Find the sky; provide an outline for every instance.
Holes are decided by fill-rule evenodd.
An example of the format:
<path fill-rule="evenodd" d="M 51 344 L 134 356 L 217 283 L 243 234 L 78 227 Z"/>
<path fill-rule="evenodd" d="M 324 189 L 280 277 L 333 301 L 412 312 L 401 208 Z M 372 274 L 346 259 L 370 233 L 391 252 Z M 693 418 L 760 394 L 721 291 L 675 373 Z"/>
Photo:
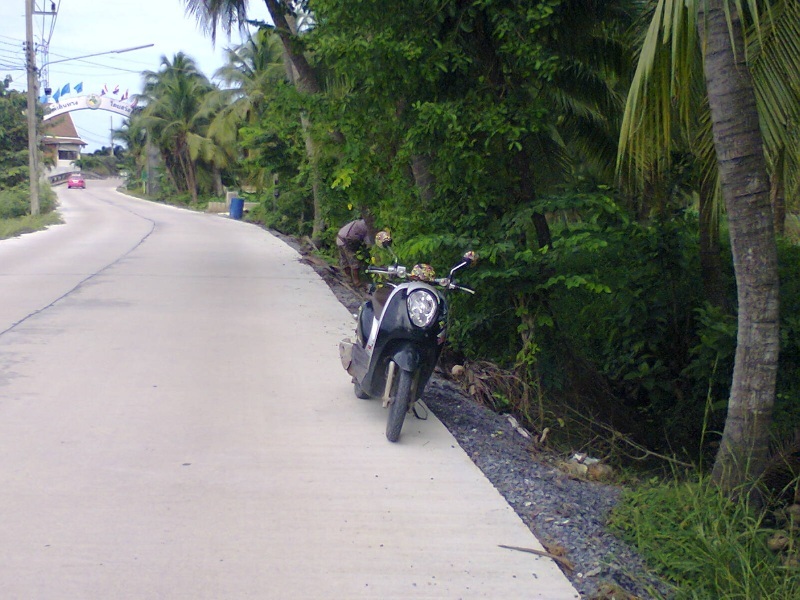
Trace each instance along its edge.
<path fill-rule="evenodd" d="M 98 93 L 107 85 L 110 91 L 118 84 L 121 96 L 127 89 L 131 95 L 142 89 L 142 70 L 158 71 L 162 55 L 171 58 L 180 50 L 195 60 L 201 71 L 211 78 L 214 72 L 224 64 L 223 48 L 240 44 L 240 36 L 236 32 L 230 40 L 222 30 L 217 32 L 216 45 L 200 28 L 193 17 L 185 15 L 185 0 L 54 0 L 57 9 L 55 15 L 34 15 L 34 38 L 38 46 L 49 41 L 49 84 L 54 92 L 69 84 L 72 91 L 77 83 L 83 83 L 83 93 Z M 23 44 L 25 40 L 25 0 L 0 0 L 0 80 L 9 74 L 13 80 L 12 89 L 23 91 L 27 89 Z M 124 117 L 103 111 L 81 110 L 70 113 L 79 134 L 87 144 L 83 152 L 90 152 L 111 144 L 110 130 L 122 126 Z M 252 2 L 250 18 L 267 20 L 266 9 L 263 2 Z M 76 57 L 148 45 L 154 46 L 129 52 L 108 54 L 81 59 Z M 37 10 L 51 11 L 51 0 L 34 0 Z M 37 66 L 41 68 L 42 55 L 37 55 Z"/>

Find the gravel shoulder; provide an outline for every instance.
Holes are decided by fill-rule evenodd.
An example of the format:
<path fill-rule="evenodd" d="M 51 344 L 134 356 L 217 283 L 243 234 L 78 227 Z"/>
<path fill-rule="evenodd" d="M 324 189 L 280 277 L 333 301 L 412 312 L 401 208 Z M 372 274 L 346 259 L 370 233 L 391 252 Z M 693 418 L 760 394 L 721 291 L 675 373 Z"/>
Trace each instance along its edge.
<path fill-rule="evenodd" d="M 562 570 L 585 600 L 642 600 L 670 598 L 669 586 L 648 571 L 634 548 L 615 537 L 604 527 L 609 513 L 619 499 L 621 488 L 571 476 L 556 466 L 564 457 L 545 454 L 535 450 L 531 441 L 520 434 L 508 418 L 478 404 L 455 383 L 435 374 L 423 395 L 423 401 L 448 429 L 467 453 L 549 552 L 562 558 L 559 562 Z M 354 313 L 366 297 L 355 290 L 341 277 L 338 270 L 312 255 L 297 240 L 272 231 L 275 235 L 300 252 L 303 261 L 313 267 L 328 285 L 341 303 Z"/>

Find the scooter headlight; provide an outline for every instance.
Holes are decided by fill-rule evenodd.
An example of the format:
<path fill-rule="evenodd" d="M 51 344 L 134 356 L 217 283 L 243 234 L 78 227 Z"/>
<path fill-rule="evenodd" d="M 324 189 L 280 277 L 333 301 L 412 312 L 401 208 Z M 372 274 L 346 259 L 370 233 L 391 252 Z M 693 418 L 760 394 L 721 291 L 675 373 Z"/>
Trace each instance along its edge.
<path fill-rule="evenodd" d="M 422 328 L 428 327 L 435 321 L 438 311 L 438 301 L 434 294 L 422 289 L 418 289 L 411 292 L 407 299 L 407 305 L 409 317 L 412 323 L 416 326 Z"/>

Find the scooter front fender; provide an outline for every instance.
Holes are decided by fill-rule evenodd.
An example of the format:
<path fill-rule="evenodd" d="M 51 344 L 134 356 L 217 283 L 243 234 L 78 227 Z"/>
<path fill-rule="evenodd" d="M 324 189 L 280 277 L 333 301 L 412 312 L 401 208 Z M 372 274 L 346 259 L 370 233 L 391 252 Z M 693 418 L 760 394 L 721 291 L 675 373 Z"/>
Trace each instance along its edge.
<path fill-rule="evenodd" d="M 412 345 L 402 345 L 393 355 L 392 359 L 397 365 L 401 369 L 408 372 L 413 372 L 418 369 L 421 362 L 421 357 L 417 348 Z"/>

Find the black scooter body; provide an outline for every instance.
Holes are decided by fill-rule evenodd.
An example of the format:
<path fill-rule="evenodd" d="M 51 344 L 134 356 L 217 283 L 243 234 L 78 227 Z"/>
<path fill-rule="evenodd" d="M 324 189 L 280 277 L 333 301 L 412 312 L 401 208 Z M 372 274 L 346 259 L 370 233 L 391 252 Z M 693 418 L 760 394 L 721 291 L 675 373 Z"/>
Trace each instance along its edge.
<path fill-rule="evenodd" d="M 461 261 L 452 268 L 447 277 L 437 278 L 430 265 L 418 264 L 410 270 L 398 264 L 397 257 L 390 248 L 391 238 L 388 232 L 377 232 L 375 245 L 390 250 L 396 262 L 388 267 L 368 267 L 366 272 L 392 279 L 401 283 L 388 283 L 374 291 L 371 298 L 359 308 L 355 330 L 355 340 L 347 338 L 339 343 L 339 353 L 343 368 L 352 376 L 355 395 L 359 398 L 381 398 L 388 411 L 386 437 L 391 442 L 398 441 L 405 418 L 422 394 L 436 366 L 446 339 L 448 309 L 444 294 L 438 290 L 461 290 L 474 295 L 473 290 L 457 284 L 454 278 L 455 272 L 476 262 L 478 256 L 472 251 L 465 252 Z"/>
<path fill-rule="evenodd" d="M 447 306 L 443 297 L 433 287 L 420 283 L 414 283 L 407 286 L 388 288 L 390 294 L 381 315 L 375 333 L 375 306 L 382 304 L 371 299 L 365 302 L 359 309 L 357 329 L 357 342 L 353 344 L 350 373 L 365 392 L 372 397 L 380 397 L 384 395 L 389 364 L 392 360 L 400 369 L 413 373 L 418 372 L 416 397 L 420 396 L 438 361 L 445 337 Z M 421 286 L 435 294 L 439 304 L 439 314 L 435 323 L 425 330 L 415 326 L 410 322 L 406 305 L 408 292 Z M 375 298 L 386 293 L 386 287 L 377 291 Z"/>

